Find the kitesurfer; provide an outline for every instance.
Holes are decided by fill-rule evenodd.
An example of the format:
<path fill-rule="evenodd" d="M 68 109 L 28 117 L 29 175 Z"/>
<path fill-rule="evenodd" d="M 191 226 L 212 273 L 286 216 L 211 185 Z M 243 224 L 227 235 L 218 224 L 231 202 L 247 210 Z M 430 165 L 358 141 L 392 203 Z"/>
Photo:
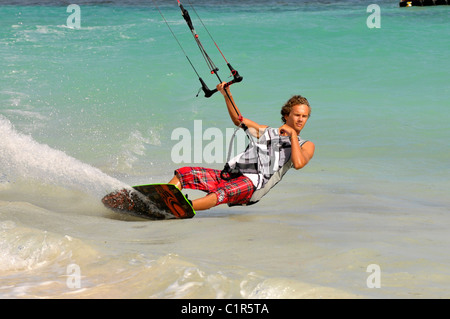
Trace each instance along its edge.
<path fill-rule="evenodd" d="M 281 180 L 284 175 L 290 168 L 301 169 L 310 161 L 314 154 L 315 146 L 312 142 L 301 139 L 300 134 L 311 114 L 311 108 L 307 99 L 299 95 L 292 96 L 281 109 L 283 125 L 278 128 L 272 128 L 266 125 L 262 125 L 241 116 L 230 90 L 230 86 L 224 82 L 217 85 L 217 89 L 224 97 L 229 114 L 234 124 L 243 127 L 250 138 L 256 139 L 256 143 L 251 143 L 246 150 L 227 163 L 223 171 L 201 167 L 185 167 L 175 170 L 174 176 L 169 183 L 175 185 L 179 188 L 195 189 L 207 192 L 206 196 L 193 200 L 192 203 L 194 210 L 205 210 L 221 204 L 236 205 L 247 205 L 256 203 L 275 185 Z"/>

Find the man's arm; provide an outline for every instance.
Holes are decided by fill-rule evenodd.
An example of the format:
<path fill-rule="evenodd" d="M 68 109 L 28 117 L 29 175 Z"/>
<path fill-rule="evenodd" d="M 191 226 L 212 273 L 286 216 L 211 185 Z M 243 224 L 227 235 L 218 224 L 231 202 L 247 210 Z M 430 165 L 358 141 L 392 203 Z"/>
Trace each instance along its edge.
<path fill-rule="evenodd" d="M 297 133 L 294 129 L 289 126 L 285 124 L 280 129 L 280 134 L 284 133 L 290 136 L 291 144 L 291 160 L 296 170 L 303 168 L 310 160 L 314 156 L 315 146 L 312 142 L 308 141 L 301 146 L 299 142 Z"/>
<path fill-rule="evenodd" d="M 243 122 L 249 129 L 250 133 L 254 136 L 259 137 L 267 127 L 266 125 L 261 125 L 253 121 L 246 118 L 242 117 L 241 113 L 236 104 L 230 90 L 230 87 L 224 88 L 225 82 L 217 85 L 217 90 L 224 96 L 229 115 L 231 119 L 236 126 L 240 126 Z"/>

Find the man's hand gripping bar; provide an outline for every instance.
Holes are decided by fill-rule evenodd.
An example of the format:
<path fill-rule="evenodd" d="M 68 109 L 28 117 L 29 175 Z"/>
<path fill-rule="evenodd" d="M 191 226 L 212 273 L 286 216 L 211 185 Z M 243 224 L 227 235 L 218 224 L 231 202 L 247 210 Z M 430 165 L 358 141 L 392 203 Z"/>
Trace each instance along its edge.
<path fill-rule="evenodd" d="M 233 68 L 229 62 L 228 64 L 227 64 L 233 76 L 233 80 L 232 80 L 228 82 L 224 85 L 224 89 L 235 83 L 242 82 L 243 78 L 238 72 L 238 71 Z M 201 77 L 199 79 L 202 85 L 201 90 L 203 90 L 205 94 L 205 97 L 208 98 L 212 96 L 213 94 L 217 92 L 217 89 L 211 90 L 208 87 Z"/>

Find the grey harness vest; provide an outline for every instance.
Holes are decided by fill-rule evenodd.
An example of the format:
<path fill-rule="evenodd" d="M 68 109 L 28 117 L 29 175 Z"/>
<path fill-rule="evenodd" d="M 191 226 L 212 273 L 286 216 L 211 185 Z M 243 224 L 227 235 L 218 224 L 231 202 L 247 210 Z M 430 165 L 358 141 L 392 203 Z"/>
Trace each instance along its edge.
<path fill-rule="evenodd" d="M 225 168 L 230 173 L 235 176 L 243 174 L 251 179 L 255 186 L 255 190 L 247 206 L 256 203 L 273 187 L 280 181 L 289 169 L 293 167 L 291 159 L 291 144 L 289 136 L 280 136 L 278 128 L 267 127 L 259 139 L 256 138 L 248 132 L 248 128 L 245 130 L 250 142 L 245 151 L 232 159 L 228 158 Z M 307 142 L 299 137 L 300 146 Z M 229 158 L 232 151 L 229 149 Z"/>

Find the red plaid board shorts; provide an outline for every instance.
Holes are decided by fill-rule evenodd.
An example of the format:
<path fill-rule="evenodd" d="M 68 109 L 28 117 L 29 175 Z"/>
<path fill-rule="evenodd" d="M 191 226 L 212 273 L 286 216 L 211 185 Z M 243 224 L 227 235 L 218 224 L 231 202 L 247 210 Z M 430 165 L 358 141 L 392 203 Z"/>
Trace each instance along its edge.
<path fill-rule="evenodd" d="M 229 180 L 221 179 L 221 170 L 199 167 L 185 167 L 175 170 L 175 174 L 178 174 L 181 184 L 183 188 L 194 189 L 200 190 L 209 193 L 215 193 L 217 197 L 217 205 L 224 204 L 246 204 L 250 199 L 254 191 L 254 186 L 251 180 L 247 176 L 242 176 Z"/>

